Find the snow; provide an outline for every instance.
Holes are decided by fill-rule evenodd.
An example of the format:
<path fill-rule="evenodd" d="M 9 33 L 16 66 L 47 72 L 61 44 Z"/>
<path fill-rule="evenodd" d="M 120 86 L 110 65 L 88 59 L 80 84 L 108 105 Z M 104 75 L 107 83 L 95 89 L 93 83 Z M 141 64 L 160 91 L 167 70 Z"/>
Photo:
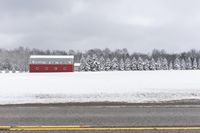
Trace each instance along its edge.
<path fill-rule="evenodd" d="M 65 56 L 61 55 L 31 55 L 30 57 L 31 59 L 36 58 L 43 58 L 41 59 L 46 58 L 55 58 L 53 59 L 58 58 L 60 59 L 62 58 L 66 59 L 64 58 L 69 58 L 73 59 L 75 57 L 71 55 L 63 55 Z"/>
<path fill-rule="evenodd" d="M 80 67 L 81 64 L 79 63 L 74 63 L 74 66 L 79 67 Z"/>
<path fill-rule="evenodd" d="M 0 73 L 0 104 L 8 104 L 31 103 L 54 103 L 77 102 L 126 102 L 136 103 L 147 102 L 157 102 L 173 100 L 190 99 L 200 99 L 200 70 L 168 70 L 166 71 L 128 71 L 96 72 L 84 72 L 62 73 Z"/>

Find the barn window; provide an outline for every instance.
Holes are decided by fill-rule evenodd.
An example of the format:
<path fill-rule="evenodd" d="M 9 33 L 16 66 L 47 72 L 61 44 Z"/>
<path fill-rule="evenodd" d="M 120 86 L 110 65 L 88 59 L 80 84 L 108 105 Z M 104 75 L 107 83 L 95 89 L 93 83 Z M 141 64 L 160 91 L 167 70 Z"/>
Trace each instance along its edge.
<path fill-rule="evenodd" d="M 67 68 L 65 67 L 63 67 L 63 70 L 67 70 Z"/>
<path fill-rule="evenodd" d="M 39 67 L 36 67 L 36 70 L 39 70 Z"/>
<path fill-rule="evenodd" d="M 58 68 L 56 67 L 54 67 L 54 70 L 58 70 Z"/>
<path fill-rule="evenodd" d="M 48 70 L 48 67 L 45 67 L 45 70 Z"/>

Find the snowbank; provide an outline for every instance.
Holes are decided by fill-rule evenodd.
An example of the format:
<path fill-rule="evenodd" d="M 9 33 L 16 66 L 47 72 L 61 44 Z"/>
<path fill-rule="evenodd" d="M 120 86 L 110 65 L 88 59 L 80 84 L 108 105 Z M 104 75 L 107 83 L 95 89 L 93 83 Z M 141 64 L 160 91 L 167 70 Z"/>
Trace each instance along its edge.
<path fill-rule="evenodd" d="M 8 74 L 2 73 L 0 75 L 0 104 L 30 103 L 49 103 L 72 102 L 101 102 L 105 101 L 114 102 L 131 102 L 135 103 L 144 102 L 156 102 L 172 100 L 191 99 L 200 99 L 200 70 L 182 71 L 177 71 L 173 70 L 171 71 L 132 71 L 124 72 L 126 71 L 118 72 L 85 72 L 63 73 L 6 73 Z"/>

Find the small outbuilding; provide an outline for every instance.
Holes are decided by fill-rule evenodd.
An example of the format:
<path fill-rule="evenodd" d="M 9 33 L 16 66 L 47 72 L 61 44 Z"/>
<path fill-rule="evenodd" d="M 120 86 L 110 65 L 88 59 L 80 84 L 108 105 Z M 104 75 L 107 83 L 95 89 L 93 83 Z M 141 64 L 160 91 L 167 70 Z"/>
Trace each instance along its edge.
<path fill-rule="evenodd" d="M 74 71 L 80 71 L 80 63 L 74 63 Z"/>

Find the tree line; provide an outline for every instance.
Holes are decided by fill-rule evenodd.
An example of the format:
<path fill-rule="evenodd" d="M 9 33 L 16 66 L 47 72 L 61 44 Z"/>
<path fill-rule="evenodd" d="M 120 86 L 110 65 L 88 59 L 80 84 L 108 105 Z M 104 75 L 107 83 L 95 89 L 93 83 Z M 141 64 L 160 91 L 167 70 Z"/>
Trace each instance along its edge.
<path fill-rule="evenodd" d="M 140 71 L 145 70 L 173 70 L 171 69 L 178 70 L 193 70 L 200 69 L 200 51 L 193 49 L 189 51 L 185 52 L 175 53 L 168 53 L 164 50 L 159 50 L 155 49 L 150 53 L 140 53 L 136 52 L 130 53 L 126 48 L 122 49 L 111 50 L 107 48 L 105 49 L 91 49 L 86 51 L 64 50 L 50 50 L 32 49 L 21 47 L 14 49 L 7 50 L 9 49 L 0 49 L 0 71 L 19 71 L 24 72 L 28 71 L 29 59 L 30 55 L 74 55 L 76 63 L 81 63 L 80 70 L 83 71 L 113 71 L 117 70 L 124 71 L 136 70 Z"/>
<path fill-rule="evenodd" d="M 122 58 L 118 60 L 115 56 L 112 60 L 110 58 L 106 58 L 106 59 L 102 56 L 99 58 L 98 58 L 95 53 L 92 57 L 88 55 L 86 58 L 83 55 L 80 61 L 80 71 L 132 71 L 130 70 L 134 71 L 139 70 L 137 71 L 150 70 L 195 70 L 200 69 L 200 59 L 194 58 L 193 59 L 189 57 L 186 59 L 181 59 L 178 57 L 174 58 L 176 59 L 172 61 L 167 62 L 169 61 L 165 58 L 158 58 L 156 61 L 154 58 L 148 59 L 143 59 L 140 57 L 139 56 L 137 60 L 134 56 L 133 58 L 127 57 L 124 59 Z"/>

